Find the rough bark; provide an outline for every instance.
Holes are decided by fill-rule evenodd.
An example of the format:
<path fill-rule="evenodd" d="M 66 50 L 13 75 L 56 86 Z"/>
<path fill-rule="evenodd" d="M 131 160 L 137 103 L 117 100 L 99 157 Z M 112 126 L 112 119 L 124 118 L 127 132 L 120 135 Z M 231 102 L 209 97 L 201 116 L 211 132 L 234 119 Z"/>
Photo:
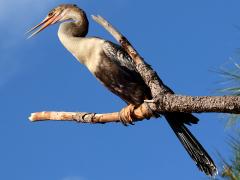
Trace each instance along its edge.
<path fill-rule="evenodd" d="M 184 112 L 191 113 L 196 112 L 194 113 L 210 112 L 227 113 L 240 114 L 240 97 L 238 96 L 197 96 L 195 97 L 191 96 L 187 96 L 175 95 L 167 94 L 162 96 L 162 98 L 157 100 L 156 103 L 149 103 L 149 105 L 153 111 L 156 111 L 160 113 L 163 112 Z"/>

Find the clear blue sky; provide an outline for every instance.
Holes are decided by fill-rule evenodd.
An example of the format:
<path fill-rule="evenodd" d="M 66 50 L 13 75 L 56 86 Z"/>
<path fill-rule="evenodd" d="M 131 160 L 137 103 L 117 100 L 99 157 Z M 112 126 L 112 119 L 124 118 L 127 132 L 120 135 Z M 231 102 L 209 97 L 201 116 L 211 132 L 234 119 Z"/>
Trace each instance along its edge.
<path fill-rule="evenodd" d="M 164 119 L 139 122 L 135 126 L 125 127 L 120 124 L 94 125 L 80 124 L 68 122 L 50 122 L 32 123 L 27 119 L 31 112 L 47 110 L 105 112 L 118 111 L 125 105 L 119 98 L 109 92 L 80 64 L 72 56 L 60 43 L 57 36 L 58 24 L 47 29 L 34 38 L 26 40 L 25 31 L 42 20 L 50 9 L 62 3 L 76 3 L 87 12 L 89 19 L 91 14 L 100 14 L 106 18 L 128 37 L 137 49 L 159 74 L 164 81 L 168 85 L 178 94 L 195 95 L 213 95 L 218 85 L 219 76 L 211 71 L 229 61 L 236 48 L 240 47 L 240 32 L 233 26 L 240 25 L 240 2 L 236 0 L 174 0 L 162 1 L 150 0 L 146 1 L 108 0 L 82 0 L 76 1 L 44 0 L 34 1 L 30 0 L 18 1 L 11 0 L 5 1 L 1 0 L 0 5 L 0 109 L 1 118 L 0 123 L 0 179 L 11 180 L 141 180 L 175 179 L 194 180 L 208 179 L 197 169 L 167 124 Z M 228 157 L 231 153 L 227 145 L 227 132 L 224 128 L 224 116 L 217 114 L 198 114 L 201 120 L 199 124 L 191 128 L 192 131 L 208 151 L 221 169 L 217 151 Z M 111 36 L 100 26 L 90 19 L 90 30 L 89 35 L 113 40 Z"/>

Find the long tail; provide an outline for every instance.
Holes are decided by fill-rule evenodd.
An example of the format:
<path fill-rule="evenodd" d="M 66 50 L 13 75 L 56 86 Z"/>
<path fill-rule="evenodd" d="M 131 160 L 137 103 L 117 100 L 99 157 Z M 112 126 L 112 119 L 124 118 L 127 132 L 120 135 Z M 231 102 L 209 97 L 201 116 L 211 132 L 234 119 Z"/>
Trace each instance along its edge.
<path fill-rule="evenodd" d="M 188 153 L 195 162 L 199 169 L 204 172 L 208 175 L 213 176 L 217 175 L 218 172 L 216 167 L 213 161 L 206 151 L 193 135 L 187 128 L 181 120 L 182 116 L 179 117 L 179 114 L 171 113 L 164 115 L 172 129 Z M 189 122 L 187 123 L 197 123 L 197 118 L 193 116 L 190 114 L 184 114 L 186 119 L 187 118 L 193 118 L 188 120 Z"/>

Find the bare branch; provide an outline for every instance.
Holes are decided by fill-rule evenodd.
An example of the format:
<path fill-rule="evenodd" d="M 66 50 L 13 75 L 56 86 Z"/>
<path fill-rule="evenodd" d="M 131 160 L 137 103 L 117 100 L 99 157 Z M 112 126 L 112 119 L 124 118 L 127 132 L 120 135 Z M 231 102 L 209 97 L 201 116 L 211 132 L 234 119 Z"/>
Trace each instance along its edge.
<path fill-rule="evenodd" d="M 183 112 L 190 113 L 195 112 L 199 113 L 204 112 L 210 112 L 233 113 L 237 114 L 240 113 L 240 96 L 201 96 L 197 97 L 187 96 L 174 95 L 172 90 L 165 85 L 163 83 L 157 74 L 149 65 L 145 63 L 143 59 L 132 46 L 128 40 L 109 23 L 105 19 L 100 16 L 92 16 L 94 20 L 100 24 L 115 37 L 115 38 L 129 54 L 135 62 L 137 70 L 138 70 L 145 82 L 150 88 L 153 96 L 154 97 L 152 101 L 148 101 L 144 103 L 135 109 L 131 115 L 131 119 L 135 121 L 139 121 L 152 116 L 152 112 L 157 112 L 163 114 L 166 112 Z M 55 120 L 68 121 L 75 121 L 85 123 L 97 123 L 120 122 L 119 114 L 121 111 L 119 112 L 104 114 L 89 113 L 75 112 L 44 112 L 32 113 L 29 119 L 32 121 Z"/>
<path fill-rule="evenodd" d="M 38 121 L 52 120 L 59 121 L 74 121 L 84 123 L 100 123 L 119 122 L 120 120 L 120 112 L 109 113 L 103 114 L 92 113 L 84 112 L 40 112 L 32 113 L 30 117 L 29 116 L 29 120 L 33 122 Z M 148 111 L 148 107 L 144 102 L 142 105 L 135 109 L 131 115 L 131 118 L 135 121 L 139 121 L 149 116 Z"/>
<path fill-rule="evenodd" d="M 181 96 L 168 94 L 163 96 L 163 102 L 146 102 L 134 110 L 134 111 L 131 115 L 132 121 L 140 121 L 147 117 L 151 114 L 148 107 L 150 107 L 153 111 L 161 113 L 168 112 L 186 112 L 190 113 L 195 112 L 199 113 L 206 112 L 210 112 L 233 113 L 240 113 L 240 96 L 217 96 L 213 97 L 205 96 L 197 97 L 185 96 Z M 119 116 L 119 112 L 109 113 L 105 114 L 101 114 L 81 112 L 39 112 L 37 113 L 32 113 L 29 119 L 32 121 L 56 120 L 63 121 L 74 121 L 84 123 L 101 123 L 118 122 L 120 121 Z"/>

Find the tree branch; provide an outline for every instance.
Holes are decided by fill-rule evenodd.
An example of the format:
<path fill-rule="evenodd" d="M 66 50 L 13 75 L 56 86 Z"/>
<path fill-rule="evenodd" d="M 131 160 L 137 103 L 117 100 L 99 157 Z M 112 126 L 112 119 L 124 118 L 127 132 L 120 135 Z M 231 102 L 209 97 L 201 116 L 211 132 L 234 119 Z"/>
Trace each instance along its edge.
<path fill-rule="evenodd" d="M 54 120 L 59 121 L 74 121 L 84 123 L 103 123 L 116 122 L 120 122 L 120 112 L 109 113 L 103 114 L 92 113 L 84 112 L 35 112 L 37 113 L 32 113 L 30 117 L 29 116 L 29 120 L 33 122 L 38 121 Z M 131 115 L 135 122 L 138 121 L 142 120 L 147 117 L 149 116 L 148 111 L 148 107 L 144 102 L 142 105 L 135 109 Z"/>
<path fill-rule="evenodd" d="M 239 104 L 240 102 L 238 97 L 230 96 L 226 96 L 222 97 L 220 96 L 216 97 L 208 96 L 201 97 L 183 96 L 179 96 L 173 95 L 174 93 L 170 88 L 165 85 L 158 75 L 144 60 L 138 53 L 127 39 L 118 31 L 106 20 L 102 16 L 91 16 L 95 21 L 101 25 L 117 40 L 134 61 L 137 69 L 140 74 L 144 80 L 151 90 L 152 95 L 155 102 L 150 106 L 152 111 L 159 112 L 176 112 L 174 111 L 181 112 L 213 112 L 236 113 L 240 113 L 239 108 Z M 170 108 L 174 106 L 176 108 Z M 165 111 L 161 110 L 165 109 Z"/>
<path fill-rule="evenodd" d="M 162 96 L 163 102 L 146 102 L 134 110 L 132 116 L 133 121 L 140 121 L 147 117 L 150 117 L 149 106 L 153 111 L 161 113 L 168 112 L 186 112 L 190 113 L 195 112 L 199 113 L 206 112 L 210 112 L 233 113 L 240 113 L 240 96 L 214 96 L 216 97 L 203 96 L 199 97 L 183 96 L 167 94 Z M 101 114 L 81 112 L 38 112 L 36 113 L 32 113 L 29 119 L 32 121 L 56 120 L 63 121 L 74 121 L 84 123 L 101 123 L 118 122 L 120 121 L 119 116 L 119 112 L 109 113 L 105 114 Z"/>
<path fill-rule="evenodd" d="M 151 116 L 153 112 L 157 112 L 161 114 L 167 112 L 185 112 L 190 113 L 195 112 L 199 113 L 204 112 L 212 112 L 233 113 L 237 114 L 240 113 L 240 96 L 200 96 L 196 97 L 188 96 L 174 95 L 173 91 L 164 84 L 157 74 L 149 65 L 145 63 L 143 59 L 132 46 L 128 40 L 109 23 L 103 18 L 99 16 L 92 16 L 94 20 L 104 27 L 117 40 L 133 59 L 136 65 L 136 67 L 142 77 L 151 90 L 153 100 L 147 101 L 135 109 L 131 115 L 131 118 L 135 121 L 139 121 Z M 90 113 L 76 112 L 39 112 L 35 113 L 32 113 L 29 119 L 32 121 L 55 120 L 71 121 L 75 121 L 85 123 L 98 123 L 119 122 L 119 112 L 103 114 Z"/>

